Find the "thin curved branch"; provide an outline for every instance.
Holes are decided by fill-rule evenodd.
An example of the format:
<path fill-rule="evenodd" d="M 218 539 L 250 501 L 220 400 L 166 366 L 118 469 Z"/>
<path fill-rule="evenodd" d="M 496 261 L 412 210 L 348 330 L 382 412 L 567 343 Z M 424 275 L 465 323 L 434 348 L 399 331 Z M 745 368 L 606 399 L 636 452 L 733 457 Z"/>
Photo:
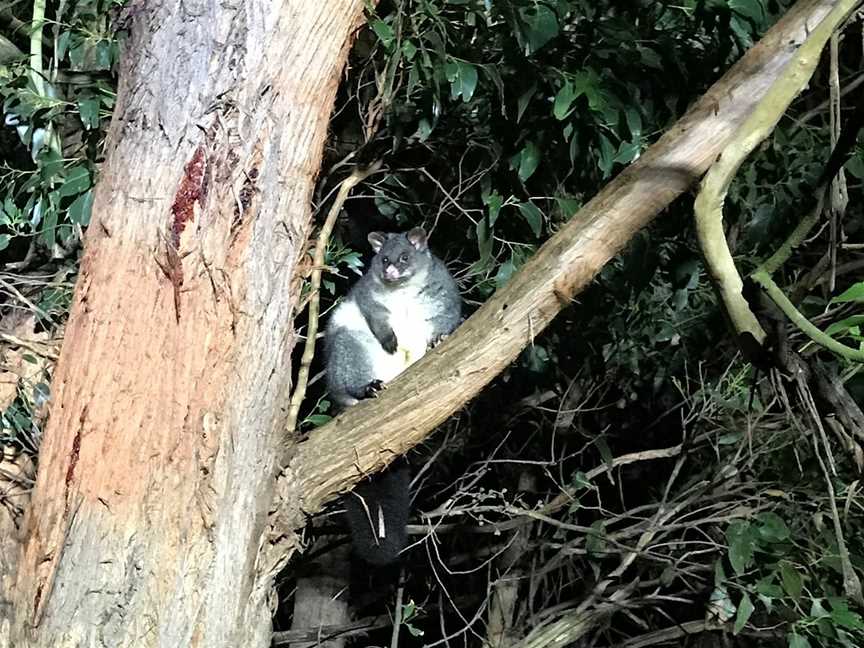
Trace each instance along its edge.
<path fill-rule="evenodd" d="M 340 183 L 340 187 L 319 234 L 316 244 L 310 280 L 311 292 L 309 303 L 307 333 L 296 385 L 290 400 L 288 415 L 285 428 L 286 434 L 290 436 L 295 430 L 300 407 L 305 395 L 311 363 L 314 357 L 319 320 L 320 286 L 327 245 L 337 218 L 351 189 L 381 168 L 381 162 L 377 161 L 366 169 L 357 169 Z"/>
<path fill-rule="evenodd" d="M 751 278 L 764 289 L 766 293 L 795 326 L 808 336 L 811 340 L 829 350 L 851 361 L 864 362 L 864 351 L 852 348 L 834 339 L 822 331 L 802 315 L 765 270 L 752 273 Z"/>

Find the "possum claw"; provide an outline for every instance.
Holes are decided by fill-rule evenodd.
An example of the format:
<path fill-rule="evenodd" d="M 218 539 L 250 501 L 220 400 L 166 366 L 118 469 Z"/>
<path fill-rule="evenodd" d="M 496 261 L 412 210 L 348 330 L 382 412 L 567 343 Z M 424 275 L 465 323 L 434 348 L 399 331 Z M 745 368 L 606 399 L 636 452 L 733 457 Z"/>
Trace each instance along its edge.
<path fill-rule="evenodd" d="M 380 392 L 385 388 L 384 382 L 380 380 L 373 380 L 366 386 L 365 393 L 365 398 L 373 398 L 377 397 Z"/>
<path fill-rule="evenodd" d="M 427 349 L 428 350 L 434 349 L 450 336 L 448 335 L 450 334 L 445 333 L 435 336 L 429 343 Z"/>

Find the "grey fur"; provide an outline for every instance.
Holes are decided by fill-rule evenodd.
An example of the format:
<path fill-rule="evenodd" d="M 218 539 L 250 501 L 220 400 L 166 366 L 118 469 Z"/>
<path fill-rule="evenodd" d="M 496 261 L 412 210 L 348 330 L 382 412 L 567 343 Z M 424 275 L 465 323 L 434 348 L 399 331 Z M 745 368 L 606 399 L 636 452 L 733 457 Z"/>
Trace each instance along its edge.
<path fill-rule="evenodd" d="M 398 290 L 408 281 L 425 273 L 424 284 L 416 298 L 425 303 L 431 315 L 428 319 L 434 336 L 427 342 L 432 346 L 456 328 L 461 318 L 461 300 L 456 283 L 443 262 L 429 251 L 424 232 L 418 248 L 409 241 L 409 236 L 423 229 L 417 228 L 405 234 L 370 233 L 370 242 L 385 237 L 367 271 L 353 286 L 344 300 L 356 303 L 367 324 L 368 330 L 384 350 L 392 354 L 396 349 L 398 342 L 389 321 L 391 315 L 384 303 L 388 294 Z M 368 385 L 386 378 L 376 374 L 370 361 L 369 346 L 372 342 L 369 336 L 337 325 L 331 318 L 326 333 L 325 346 L 328 390 L 332 399 L 343 409 L 368 396 Z M 397 283 L 388 283 L 383 278 L 385 257 L 399 269 L 405 279 Z M 406 262 L 398 261 L 404 255 L 408 256 Z"/>
<path fill-rule="evenodd" d="M 424 351 L 454 330 L 461 320 L 461 299 L 455 282 L 443 262 L 429 251 L 425 232 L 420 227 L 403 234 L 371 233 L 368 238 L 376 253 L 367 271 L 350 290 L 338 312 L 334 311 L 327 328 L 325 343 L 327 379 L 330 396 L 341 410 L 370 396 L 395 375 L 382 375 L 381 368 L 390 357 L 398 367 L 399 340 L 393 328 L 401 328 L 402 333 L 420 331 Z M 356 553 L 369 564 L 384 565 L 395 560 L 407 542 L 406 529 L 410 502 L 408 490 L 410 473 L 404 459 L 363 483 L 343 499 Z M 407 315 L 410 321 L 406 329 L 404 319 Z"/>

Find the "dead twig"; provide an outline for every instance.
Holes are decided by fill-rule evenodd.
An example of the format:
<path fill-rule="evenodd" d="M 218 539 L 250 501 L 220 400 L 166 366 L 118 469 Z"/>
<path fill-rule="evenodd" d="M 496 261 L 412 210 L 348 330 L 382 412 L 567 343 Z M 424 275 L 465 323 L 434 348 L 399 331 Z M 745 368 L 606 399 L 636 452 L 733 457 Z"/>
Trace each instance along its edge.
<path fill-rule="evenodd" d="M 364 169 L 357 169 L 343 181 L 319 233 L 315 249 L 310 281 L 311 286 L 309 302 L 307 333 L 296 385 L 291 397 L 285 431 L 290 437 L 295 431 L 300 407 L 305 395 L 311 363 L 314 357 L 318 327 L 321 277 L 325 266 L 325 254 L 329 239 L 339 213 L 350 192 L 355 186 L 380 169 L 382 165 L 379 160 Z"/>

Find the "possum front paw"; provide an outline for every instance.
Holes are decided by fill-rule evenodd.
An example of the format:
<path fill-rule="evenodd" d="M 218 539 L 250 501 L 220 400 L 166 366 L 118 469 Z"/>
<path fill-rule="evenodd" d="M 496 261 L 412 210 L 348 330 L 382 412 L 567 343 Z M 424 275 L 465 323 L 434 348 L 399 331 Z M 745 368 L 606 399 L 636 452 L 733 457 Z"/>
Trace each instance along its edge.
<path fill-rule="evenodd" d="M 373 380 L 366 386 L 365 391 L 365 398 L 376 398 L 379 393 L 385 388 L 384 382 L 380 380 Z"/>

